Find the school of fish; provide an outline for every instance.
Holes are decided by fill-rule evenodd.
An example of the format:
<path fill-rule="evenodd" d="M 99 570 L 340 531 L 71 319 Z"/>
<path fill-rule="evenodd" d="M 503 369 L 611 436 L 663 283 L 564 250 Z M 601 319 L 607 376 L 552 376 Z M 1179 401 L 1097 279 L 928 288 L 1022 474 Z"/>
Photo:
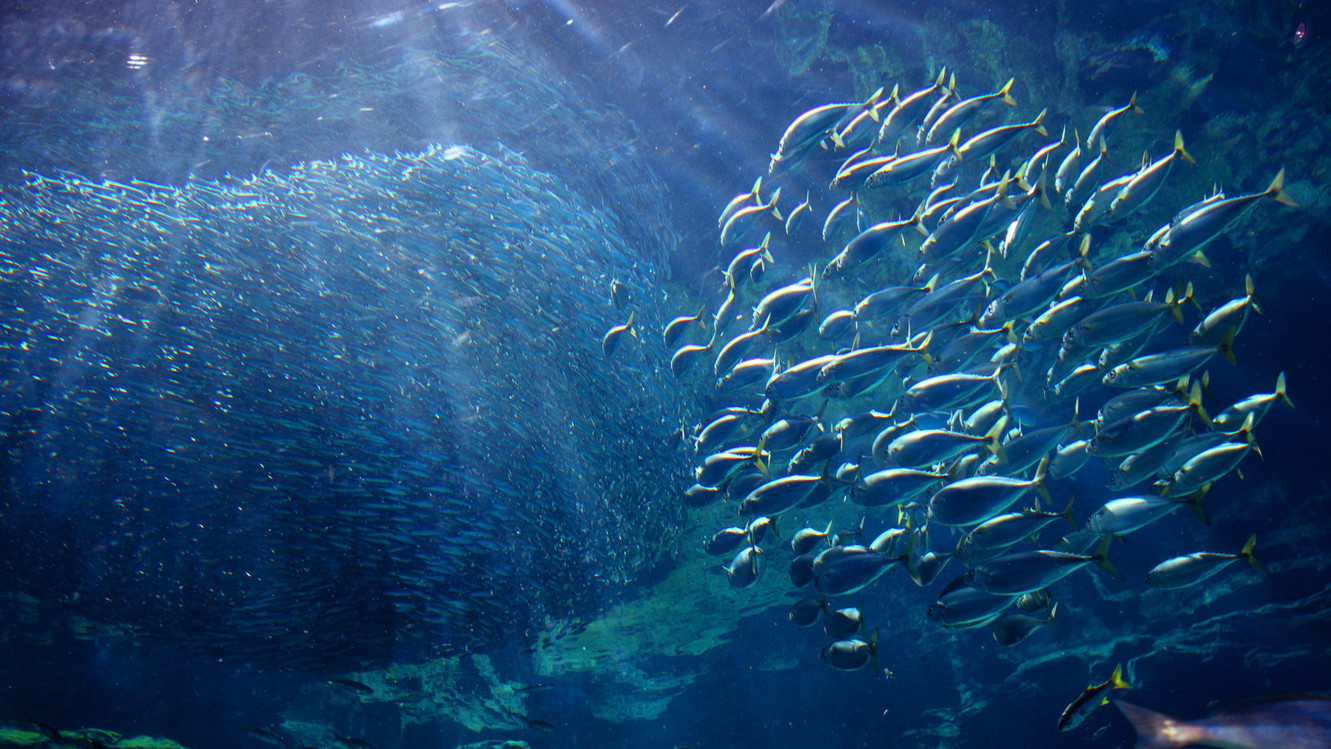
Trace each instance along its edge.
<path fill-rule="evenodd" d="M 825 629 L 822 657 L 833 669 L 881 669 L 874 619 L 902 614 L 842 607 L 843 598 L 895 573 L 923 587 L 944 580 L 925 615 L 942 628 L 989 628 L 1002 646 L 1019 643 L 1055 620 L 1057 582 L 1077 574 L 1117 574 L 1108 556 L 1109 543 L 1185 508 L 1206 520 L 1203 502 L 1228 502 L 1225 479 L 1256 451 L 1259 427 L 1277 403 L 1291 406 L 1283 373 L 1272 389 L 1231 404 L 1207 404 L 1208 383 L 1237 363 L 1246 320 L 1259 306 L 1251 277 L 1240 288 L 1195 288 L 1192 270 L 1209 265 L 1204 250 L 1255 210 L 1296 204 L 1283 189 L 1283 170 L 1260 192 L 1231 197 L 1219 192 L 1177 209 L 1155 202 L 1172 173 L 1192 161 L 1181 132 L 1160 132 L 1159 147 L 1141 159 L 1114 149 L 1114 131 L 1147 126 L 1135 96 L 1092 122 L 1069 122 L 1055 138 L 1046 127 L 1048 111 L 1015 115 L 1014 81 L 967 98 L 946 69 L 917 91 L 901 84 L 854 102 L 826 104 L 801 113 L 784 129 L 766 174 L 728 202 L 718 220 L 724 286 L 711 312 L 689 310 L 663 328 L 673 374 L 704 404 L 683 435 L 697 467 L 682 501 L 693 509 L 726 502 L 738 520 L 705 540 L 706 552 L 723 560 L 729 586 L 748 587 L 765 574 L 788 574 L 795 596 L 788 618 L 798 626 Z M 1255 537 L 1240 549 L 1185 553 L 1161 561 L 1139 585 L 1167 589 L 1196 585 L 1242 561 L 1260 570 Z M 1092 509 L 1075 502 L 1071 483 L 1095 462 L 1109 470 L 1115 497 Z M 1118 673 L 1071 704 L 1059 727 L 1068 731 L 1102 703 L 1102 691 L 1126 687 Z M 787 512 L 807 523 L 784 540 L 774 530 Z"/>
<path fill-rule="evenodd" d="M 399 154 L 360 153 L 242 178 L 192 179 L 177 186 L 56 174 L 0 187 L 0 270 L 7 302 L 0 314 L 0 462 L 13 503 L 0 521 L 0 535 L 26 562 L 4 574 L 9 585 L 95 621 L 262 667 L 335 673 L 534 641 L 541 633 L 575 629 L 640 569 L 655 562 L 684 512 L 672 498 L 647 501 L 681 469 L 658 456 L 673 385 L 668 375 L 627 366 L 605 372 L 598 351 L 584 344 L 598 334 L 604 268 L 619 268 L 622 285 L 643 288 L 656 284 L 656 271 L 600 210 L 511 152 L 498 156 L 457 145 Z M 643 308 L 636 319 L 655 325 L 654 311 Z"/>

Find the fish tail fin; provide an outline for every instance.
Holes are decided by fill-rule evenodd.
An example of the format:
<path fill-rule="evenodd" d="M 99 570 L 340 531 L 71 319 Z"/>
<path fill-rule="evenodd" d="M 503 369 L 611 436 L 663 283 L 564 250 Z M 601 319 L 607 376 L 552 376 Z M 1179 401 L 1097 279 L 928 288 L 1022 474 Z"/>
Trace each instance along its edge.
<path fill-rule="evenodd" d="M 1167 749 L 1189 745 L 1202 737 L 1196 728 L 1163 714 L 1116 699 L 1114 703 L 1129 721 L 1137 733 L 1138 738 L 1137 749 Z"/>
<path fill-rule="evenodd" d="M 781 189 L 779 186 L 770 196 L 767 207 L 772 216 L 778 221 L 785 221 L 777 205 L 781 193 Z"/>
<path fill-rule="evenodd" d="M 1299 207 L 1299 204 L 1283 190 L 1285 170 L 1282 168 L 1268 188 L 1265 194 L 1273 196 L 1276 201 L 1282 204 L 1293 207 Z"/>
<path fill-rule="evenodd" d="M 754 449 L 752 460 L 755 467 L 764 475 L 769 475 L 770 466 L 765 463 L 762 457 L 766 437 L 761 437 Z"/>
<path fill-rule="evenodd" d="M 1180 325 L 1184 323 L 1184 318 L 1181 307 L 1189 302 L 1196 304 L 1194 297 L 1194 287 L 1190 281 L 1175 298 L 1171 299 L 1167 296 L 1166 303 L 1170 305 L 1170 313 Z"/>
<path fill-rule="evenodd" d="M 921 236 L 928 237 L 930 233 L 928 228 L 923 223 L 923 216 L 928 207 L 926 198 L 926 202 L 922 202 L 910 218 L 910 223 Z M 906 247 L 905 237 L 901 236 L 903 247 Z"/>
<path fill-rule="evenodd" d="M 1268 573 L 1267 568 L 1254 556 L 1254 550 L 1257 538 L 1256 534 L 1253 534 L 1239 553 L 1242 558 L 1251 566 L 1255 569 L 1264 574 Z"/>
<path fill-rule="evenodd" d="M 1110 681 L 1110 685 L 1112 689 L 1132 689 L 1133 685 L 1128 682 L 1123 678 L 1122 665 L 1118 664 L 1111 676 Z"/>
<path fill-rule="evenodd" d="M 1051 609 L 1048 617 L 1044 620 L 1044 624 L 1048 627 L 1051 633 L 1057 642 L 1061 643 L 1061 639 L 1055 626 L 1055 619 L 1059 604 L 1056 602 Z"/>
<path fill-rule="evenodd" d="M 1249 413 L 1240 428 L 1238 434 L 1260 457 L 1264 458 L 1260 448 L 1256 443 L 1253 431 L 1255 420 L 1255 413 Z"/>
<path fill-rule="evenodd" d="M 1059 515 L 1070 524 L 1074 530 L 1079 530 L 1079 525 L 1072 513 L 1075 502 L 1075 495 L 1070 497 L 1070 498 L 1068 503 L 1065 508 Z"/>
<path fill-rule="evenodd" d="M 1083 234 L 1079 244 L 1074 262 L 1085 271 L 1090 272 L 1094 270 L 1094 268 L 1088 259 L 1091 241 L 1091 236 L 1089 232 Z"/>
<path fill-rule="evenodd" d="M 1052 499 L 1047 486 L 1047 471 L 1050 461 L 1050 457 L 1047 453 L 1041 460 L 1037 468 L 1036 473 L 1032 481 L 1033 486 L 1046 503 L 1052 505 Z"/>
<path fill-rule="evenodd" d="M 936 82 L 934 85 L 936 87 L 943 87 L 946 80 L 947 70 L 945 65 L 939 72 Z"/>
<path fill-rule="evenodd" d="M 1011 78 L 998 93 L 1001 94 L 1003 103 L 1013 107 L 1017 106 L 1016 101 L 1010 96 L 1010 90 L 1016 78 Z"/>
<path fill-rule="evenodd" d="M 1053 205 L 1048 196 L 1049 192 L 1048 181 L 1048 169 L 1042 169 L 1040 176 L 1035 185 L 1031 188 L 1034 192 L 1042 208 L 1048 211 L 1053 211 Z"/>
<path fill-rule="evenodd" d="M 1236 329 L 1231 327 L 1217 348 L 1226 360 L 1232 365 L 1237 366 L 1237 361 L 1233 351 L 1233 345 Z"/>
<path fill-rule="evenodd" d="M 1011 183 L 1012 179 L 1009 172 L 1005 172 L 998 188 L 997 195 L 1000 203 L 1005 207 L 1011 210 L 1015 210 L 1017 206 L 1007 194 L 1007 186 Z M 1020 180 L 1020 176 L 1018 176 L 1017 180 Z"/>
<path fill-rule="evenodd" d="M 1047 108 L 1041 110 L 1041 111 L 1032 122 L 1031 124 L 1037 132 L 1044 136 L 1048 137 L 1048 131 L 1043 127 L 1042 122 L 1047 112 Z"/>
<path fill-rule="evenodd" d="M 1185 151 L 1183 138 L 1180 131 L 1176 130 L 1174 146 L 1174 151 L 1182 158 L 1189 163 L 1196 164 L 1195 159 Z"/>
<path fill-rule="evenodd" d="M 913 349 L 922 355 L 928 362 L 932 357 L 928 354 L 928 349 L 932 341 L 933 330 L 929 330 L 925 335 L 924 339 Z"/>
<path fill-rule="evenodd" d="M 1282 371 L 1279 375 L 1277 380 L 1275 392 L 1276 396 L 1291 409 L 1296 408 L 1286 393 L 1286 374 Z"/>
<path fill-rule="evenodd" d="M 985 443 L 989 450 L 1003 462 L 1007 462 L 1007 456 L 1001 442 L 1001 438 L 1007 425 L 1008 418 L 1004 414 L 994 425 L 984 437 Z"/>
<path fill-rule="evenodd" d="M 1214 426 L 1202 403 L 1201 383 L 1194 381 L 1193 385 L 1190 391 L 1187 404 L 1190 410 L 1196 415 L 1209 427 Z"/>
<path fill-rule="evenodd" d="M 870 116 L 875 122 L 879 121 L 876 105 L 881 98 L 885 90 L 885 87 L 878 87 L 861 106 L 864 109 L 869 112 Z M 898 83 L 893 89 L 889 99 L 895 97 L 897 90 Z"/>
<path fill-rule="evenodd" d="M 954 156 L 960 158 L 961 155 L 958 148 L 961 131 L 959 127 L 953 131 L 951 138 L 949 140 L 948 148 Z"/>
<path fill-rule="evenodd" d="M 1186 262 L 1198 265 L 1208 269 L 1212 267 L 1212 263 L 1202 250 L 1197 250 L 1189 255 L 1185 261 Z"/>
<path fill-rule="evenodd" d="M 1144 111 L 1138 106 L 1136 102 L 1137 98 L 1137 92 L 1135 90 L 1130 99 L 1128 107 L 1130 110 L 1138 114 L 1144 114 Z"/>
<path fill-rule="evenodd" d="M 1019 188 L 1025 192 L 1030 190 L 1031 186 L 1027 179 L 1027 176 L 1032 165 L 1032 161 L 1028 160 L 1018 166 L 1015 176 L 1015 180 Z M 990 166 L 996 169 L 996 156 L 990 155 Z"/>
<path fill-rule="evenodd" d="M 1188 506 L 1199 518 L 1207 526 L 1211 525 L 1211 521 L 1202 504 L 1202 500 L 1209 490 L 1210 486 L 1209 484 L 1204 487 L 1182 499 L 1178 500 Z"/>
<path fill-rule="evenodd" d="M 1112 537 L 1107 535 L 1100 544 L 1096 552 L 1093 556 L 1093 561 L 1103 569 L 1117 579 L 1122 579 L 1121 575 L 1108 559 L 1108 554 Z"/>
<path fill-rule="evenodd" d="M 1068 426 L 1074 430 L 1080 435 L 1085 435 L 1085 432 L 1080 415 L 1080 398 L 1079 396 L 1074 399 L 1074 410 L 1072 418 Z"/>

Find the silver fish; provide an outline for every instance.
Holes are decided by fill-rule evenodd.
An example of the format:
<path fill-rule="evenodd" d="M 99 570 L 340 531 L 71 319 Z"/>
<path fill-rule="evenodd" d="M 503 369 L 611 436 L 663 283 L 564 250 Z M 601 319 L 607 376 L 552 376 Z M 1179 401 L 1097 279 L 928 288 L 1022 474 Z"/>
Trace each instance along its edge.
<path fill-rule="evenodd" d="M 672 355 L 670 362 L 670 370 L 675 377 L 680 377 L 706 352 L 711 349 L 712 343 L 710 340 L 706 345 L 694 344 L 688 344 L 681 347 Z"/>
<path fill-rule="evenodd" d="M 874 189 L 894 184 L 898 184 L 912 180 L 931 171 L 947 156 L 955 153 L 959 141 L 960 131 L 953 131 L 951 139 L 944 145 L 919 151 L 901 156 L 885 164 L 866 178 L 863 187 L 867 189 Z"/>
<path fill-rule="evenodd" d="M 774 262 L 769 251 L 771 232 L 765 234 L 763 239 L 757 246 L 742 250 L 734 256 L 724 272 L 726 283 L 732 293 L 737 292 L 745 279 L 749 278 L 753 267 L 760 261 Z"/>
<path fill-rule="evenodd" d="M 1012 604 L 1015 598 L 1011 596 L 990 594 L 964 584 L 964 576 L 943 590 L 936 602 L 931 604 L 926 611 L 926 617 L 942 626 L 954 629 L 971 629 L 987 625 L 993 621 Z"/>
<path fill-rule="evenodd" d="M 756 180 L 751 191 L 735 195 L 728 203 L 718 218 L 717 228 L 721 229 L 737 211 L 748 204 L 761 202 L 760 191 L 763 177 L 759 176 Z"/>
<path fill-rule="evenodd" d="M 1099 552 L 1091 556 L 1046 550 L 1014 553 L 986 562 L 972 569 L 967 575 L 967 583 L 980 590 L 995 594 L 1014 596 L 1045 587 L 1094 562 L 1110 570 L 1105 554 L 1108 538 Z"/>
<path fill-rule="evenodd" d="M 1175 432 L 1190 414 L 1196 414 L 1204 420 L 1210 422 L 1201 406 L 1201 384 L 1195 382 L 1188 403 L 1181 405 L 1169 405 L 1157 406 L 1119 420 L 1100 429 L 1092 439 L 1088 448 L 1090 454 L 1099 457 L 1120 457 L 1145 450 L 1161 442 Z"/>
<path fill-rule="evenodd" d="M 812 528 L 803 528 L 795 533 L 791 541 L 791 547 L 794 554 L 798 556 L 813 550 L 818 545 L 827 541 L 830 536 L 833 524 L 830 520 L 827 526 L 822 532 Z"/>
<path fill-rule="evenodd" d="M 775 516 L 798 505 L 805 500 L 824 479 L 818 476 L 798 475 L 789 475 L 769 481 L 752 490 L 740 504 L 739 513 L 742 517 Z"/>
<path fill-rule="evenodd" d="M 821 382 L 831 383 L 844 382 L 859 377 L 880 372 L 884 377 L 893 369 L 912 354 L 921 354 L 927 350 L 931 334 L 928 334 L 923 342 L 918 346 L 904 345 L 879 346 L 859 349 L 836 355 L 819 370 L 816 378 Z"/>
<path fill-rule="evenodd" d="M 620 340 L 626 333 L 636 337 L 636 333 L 633 329 L 634 316 L 634 312 L 631 312 L 627 321 L 623 324 L 611 327 L 604 335 L 602 341 L 603 355 L 608 358 L 612 356 L 617 348 Z"/>
<path fill-rule="evenodd" d="M 876 117 L 875 105 L 884 91 L 880 87 L 866 101 L 859 103 L 837 103 L 824 105 L 803 112 L 789 124 L 782 136 L 776 153 L 771 155 L 770 172 L 775 173 L 779 162 L 788 161 L 815 145 L 834 131 L 838 124 L 849 114 L 853 116 L 863 110 L 873 111 Z"/>
<path fill-rule="evenodd" d="M 1190 586 L 1201 582 L 1217 574 L 1236 561 L 1243 560 L 1262 573 L 1266 573 L 1266 568 L 1252 555 L 1257 540 L 1255 533 L 1249 539 L 1240 552 L 1236 554 L 1227 554 L 1204 552 L 1198 552 L 1169 559 L 1159 564 L 1147 573 L 1147 583 L 1154 587 L 1164 589 L 1176 589 Z"/>
<path fill-rule="evenodd" d="M 710 555 L 723 555 L 732 551 L 745 541 L 748 535 L 746 528 L 730 527 L 718 531 L 704 543 L 704 549 Z"/>
<path fill-rule="evenodd" d="M 1065 195 L 1067 190 L 1071 188 L 1080 172 L 1080 161 L 1082 154 L 1079 135 L 1074 127 L 1074 149 L 1063 158 L 1055 173 L 1055 192 L 1061 195 Z"/>
<path fill-rule="evenodd" d="M 721 377 L 724 373 L 728 372 L 747 354 L 750 347 L 767 333 L 767 329 L 765 325 L 764 327 L 741 334 L 730 340 L 718 353 L 714 363 L 713 372 L 716 377 Z"/>
<path fill-rule="evenodd" d="M 768 398 L 780 401 L 789 401 L 813 395 L 827 387 L 829 381 L 818 378 L 823 366 L 837 359 L 838 354 L 824 354 L 795 364 L 779 372 L 773 374 L 764 387 Z"/>
<path fill-rule="evenodd" d="M 1123 536 L 1140 529 L 1172 513 L 1184 505 L 1174 500 L 1156 496 L 1141 496 L 1139 497 L 1124 497 L 1110 500 L 1094 512 L 1087 524 L 1088 530 L 1105 535 Z"/>
<path fill-rule="evenodd" d="M 1173 151 L 1168 155 L 1143 168 L 1122 188 L 1109 207 L 1106 221 L 1116 221 L 1141 208 L 1157 194 L 1171 170 L 1176 157 L 1195 164 L 1194 160 L 1185 150 L 1181 131 L 1176 131 Z"/>
<path fill-rule="evenodd" d="M 1261 311 L 1257 306 L 1252 278 L 1249 274 L 1245 279 L 1245 296 L 1228 302 L 1207 315 L 1194 329 L 1189 338 L 1189 343 L 1193 345 L 1212 346 L 1218 345 L 1227 333 L 1232 332 L 1235 337 L 1245 324 L 1250 310 Z"/>
<path fill-rule="evenodd" d="M 924 140 L 925 144 L 933 142 L 936 136 L 957 130 L 994 102 L 999 102 L 1015 107 L 1016 103 L 1009 93 L 1015 79 L 1010 79 L 1002 88 L 995 92 L 966 99 L 956 103 L 940 115 L 927 132 Z"/>
<path fill-rule="evenodd" d="M 969 564 L 980 552 L 995 551 L 1000 553 L 1014 545 L 1032 537 L 1048 525 L 1060 519 L 1065 520 L 1076 529 L 1076 523 L 1071 513 L 1075 501 L 1074 497 L 1062 512 L 1044 512 L 1037 510 L 1030 510 L 1003 514 L 993 517 L 972 529 L 959 543 L 958 549 Z"/>
<path fill-rule="evenodd" d="M 1022 124 L 1001 126 L 984 131 L 972 137 L 958 147 L 958 158 L 975 160 L 984 158 L 994 153 L 1027 131 L 1035 131 L 1047 137 L 1048 133 L 1043 127 L 1042 122 L 1048 110 L 1044 108 L 1031 122 Z"/>
<path fill-rule="evenodd" d="M 702 316 L 706 308 L 704 303 L 696 314 L 689 316 L 680 316 L 673 319 L 666 325 L 663 331 L 663 338 L 666 346 L 670 347 L 674 345 L 686 330 L 689 324 L 696 322 L 705 330 L 706 326 Z"/>
<path fill-rule="evenodd" d="M 931 521 L 950 526 L 962 526 L 977 525 L 993 518 L 1006 510 L 1021 499 L 1030 489 L 1043 488 L 1045 480 L 1045 465 L 1042 464 L 1036 476 L 1030 481 L 1002 476 L 977 476 L 958 480 L 944 486 L 935 492 L 929 502 L 929 516 Z"/>
<path fill-rule="evenodd" d="M 915 430 L 898 437 L 888 446 L 887 459 L 898 467 L 917 468 L 947 461 L 962 454 L 986 448 L 996 453 L 1002 453 L 999 437 L 1007 419 L 1002 419 L 984 436 L 973 436 L 945 430 Z"/>
<path fill-rule="evenodd" d="M 1250 413 L 1239 433 L 1240 441 L 1226 442 L 1203 451 L 1192 457 L 1179 468 L 1163 488 L 1162 493 L 1176 497 L 1184 497 L 1206 488 L 1213 482 L 1235 470 L 1248 453 L 1256 449 L 1251 432 L 1254 417 Z"/>
<path fill-rule="evenodd" d="M 1109 702 L 1108 696 L 1110 691 L 1117 689 L 1129 689 L 1133 686 L 1122 678 L 1122 667 L 1117 665 L 1109 680 L 1103 683 L 1090 685 L 1065 708 L 1058 721 L 1059 731 L 1070 731 L 1081 725 L 1096 709 Z"/>
<path fill-rule="evenodd" d="M 1216 415 L 1213 420 L 1213 424 L 1217 430 L 1226 431 L 1239 429 L 1249 416 L 1253 416 L 1253 426 L 1259 424 L 1269 412 L 1275 401 L 1280 400 L 1293 410 L 1294 405 L 1287 395 L 1285 373 L 1281 372 L 1278 376 L 1274 393 L 1252 395 L 1237 402 Z"/>
<path fill-rule="evenodd" d="M 1146 300 L 1125 302 L 1103 308 L 1085 317 L 1068 331 L 1063 342 L 1082 347 L 1100 347 L 1123 341 L 1157 325 L 1169 314 L 1181 323 L 1183 319 L 1180 305 L 1191 299 L 1192 289 L 1190 284 L 1181 298 L 1175 300 L 1172 288 L 1168 291 L 1164 302 L 1159 303 Z"/>
<path fill-rule="evenodd" d="M 754 306 L 752 319 L 753 323 L 751 329 L 764 328 L 774 328 L 789 320 L 802 310 L 814 298 L 815 290 L 814 281 L 810 276 L 799 281 L 776 289 L 768 293 Z"/>
<path fill-rule="evenodd" d="M 785 231 L 788 236 L 793 235 L 797 233 L 805 218 L 812 213 L 809 194 L 806 191 L 806 197 L 804 201 L 796 206 L 786 218 L 785 225 Z"/>
<path fill-rule="evenodd" d="M 824 270 L 824 274 L 840 275 L 849 271 L 878 255 L 881 251 L 900 237 L 904 229 L 917 223 L 915 216 L 906 219 L 878 223 L 863 231 L 851 240 Z"/>
<path fill-rule="evenodd" d="M 856 592 L 868 586 L 899 561 L 861 545 L 833 547 L 819 554 L 814 563 L 814 585 L 823 593 L 829 595 L 844 595 Z"/>
<path fill-rule="evenodd" d="M 1290 206 L 1298 205 L 1283 189 L 1285 173 L 1283 168 L 1264 192 L 1232 198 L 1206 201 L 1178 216 L 1171 224 L 1165 236 L 1158 242 L 1156 251 L 1161 254 L 1162 264 L 1169 265 L 1201 250 L 1264 199 L 1270 198 L 1279 203 Z"/>
<path fill-rule="evenodd" d="M 857 670 L 872 663 L 873 671 L 877 672 L 879 668 L 877 661 L 877 650 L 878 634 L 875 630 L 869 643 L 858 639 L 838 640 L 828 645 L 822 650 L 821 657 L 831 666 L 839 670 L 848 671 Z"/>
<path fill-rule="evenodd" d="M 824 630 L 825 634 L 836 639 L 844 639 L 858 633 L 864 629 L 864 622 L 862 612 L 857 608 L 850 607 L 829 611 L 827 611 L 824 620 Z"/>
<path fill-rule="evenodd" d="M 1101 141 L 1107 137 L 1109 132 L 1122 114 L 1129 112 L 1140 114 L 1144 113 L 1136 104 L 1136 92 L 1134 92 L 1128 104 L 1120 108 L 1114 109 L 1106 113 L 1097 121 L 1088 135 L 1086 142 L 1089 149 L 1094 143 Z"/>
<path fill-rule="evenodd" d="M 754 358 L 738 362 L 722 377 L 717 381 L 717 389 L 721 391 L 734 391 L 758 383 L 767 381 L 773 375 L 776 364 L 775 359 L 765 358 Z"/>
<path fill-rule="evenodd" d="M 1087 272 L 1082 294 L 1088 298 L 1099 299 L 1136 287 L 1159 274 L 1162 268 L 1157 257 L 1151 250 L 1144 250 L 1125 255 Z"/>
<path fill-rule="evenodd" d="M 867 507 L 877 507 L 903 504 L 926 492 L 947 478 L 947 474 L 937 473 L 906 468 L 890 468 L 866 475 L 851 489 L 849 496 L 854 503 Z"/>
<path fill-rule="evenodd" d="M 1071 185 L 1063 194 L 1065 204 L 1070 207 L 1074 206 L 1081 202 L 1093 183 L 1094 184 L 1100 168 L 1107 154 L 1107 148 L 1102 137 L 1098 142 L 1098 152 L 1095 158 L 1083 168 Z M 1088 150 L 1092 150 L 1092 146 L 1088 145 Z"/>
<path fill-rule="evenodd" d="M 761 571 L 760 559 L 762 551 L 751 545 L 740 550 L 725 568 L 730 586 L 734 588 L 741 588 L 753 585 L 757 580 Z"/>
<path fill-rule="evenodd" d="M 1085 266 L 1090 242 L 1090 235 L 1083 235 L 1079 248 L 1077 259 L 1048 268 L 1014 285 L 991 303 L 980 317 L 979 323 L 982 327 L 993 328 L 1011 320 L 1021 318 L 1044 307 L 1058 295 L 1065 281 L 1075 268 Z"/>
<path fill-rule="evenodd" d="M 943 67 L 933 85 L 915 92 L 900 101 L 883 120 L 875 141 L 875 147 L 890 147 L 911 129 L 915 127 L 928 110 L 932 97 L 939 89 L 943 89 L 947 70 Z"/>
<path fill-rule="evenodd" d="M 856 319 L 854 311 L 844 309 L 835 311 L 827 315 L 820 324 L 818 330 L 819 338 L 829 341 L 836 341 L 844 338 L 854 330 Z"/>
<path fill-rule="evenodd" d="M 1048 627 L 1057 640 L 1057 633 L 1054 627 L 1054 621 L 1058 607 L 1056 603 L 1050 610 L 1046 617 L 1037 617 L 1022 613 L 1012 613 L 1001 616 L 991 624 L 991 632 L 996 642 L 1006 647 L 1012 647 L 1024 641 L 1037 632 L 1042 627 Z"/>
<path fill-rule="evenodd" d="M 745 206 L 736 211 L 726 222 L 722 228 L 720 236 L 720 242 L 723 247 L 729 247 L 738 244 L 763 214 L 770 214 L 776 221 L 780 222 L 784 220 L 777 206 L 782 189 L 777 188 L 766 203 Z"/>
<path fill-rule="evenodd" d="M 1182 348 L 1135 358 L 1108 371 L 1103 378 L 1104 385 L 1122 388 L 1138 388 L 1177 380 L 1193 372 L 1219 353 L 1234 364 L 1234 359 L 1231 347 L 1233 334 L 1231 330 L 1219 345 L 1214 347 L 1199 346 Z"/>

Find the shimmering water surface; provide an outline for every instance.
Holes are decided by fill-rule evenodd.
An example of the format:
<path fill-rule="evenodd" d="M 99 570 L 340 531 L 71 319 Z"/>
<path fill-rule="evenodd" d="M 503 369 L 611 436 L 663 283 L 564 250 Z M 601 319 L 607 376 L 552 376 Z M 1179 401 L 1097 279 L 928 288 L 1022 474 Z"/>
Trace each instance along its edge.
<path fill-rule="evenodd" d="M 1127 701 L 1188 719 L 1252 696 L 1326 691 L 1331 642 L 1324 381 L 1328 248 L 1327 11 L 1309 2 L 894 2 L 618 3 L 545 1 L 176 3 L 14 3 L 0 11 L 0 643 L 0 746 L 104 747 L 926 747 L 1133 746 L 1133 726 L 1110 705 L 1059 726 L 1066 707 L 1121 666 Z M 885 469 L 935 471 L 912 498 L 889 499 Z M 1032 526 L 991 547 L 994 516 L 1024 510 Z M 1125 520 L 1127 496 L 1162 508 L 1153 522 Z M 954 452 L 916 445 L 930 429 L 951 432 Z M 1017 609 L 1026 589 L 1048 590 L 1049 603 Z M 863 625 L 823 630 L 852 607 Z"/>

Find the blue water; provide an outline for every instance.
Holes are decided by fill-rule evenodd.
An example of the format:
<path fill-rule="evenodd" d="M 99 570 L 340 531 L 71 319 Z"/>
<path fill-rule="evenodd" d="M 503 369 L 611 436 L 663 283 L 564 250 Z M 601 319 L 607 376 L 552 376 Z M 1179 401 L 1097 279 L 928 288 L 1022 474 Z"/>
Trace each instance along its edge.
<path fill-rule="evenodd" d="M 1134 703 L 1187 718 L 1250 695 L 1324 691 L 1331 652 L 1322 302 L 1328 290 L 1327 10 L 1313 4 L 971 3 L 786 1 L 715 4 L 532 2 L 182 4 L 154 1 L 0 9 L 0 654 L 0 725 L 167 736 L 185 747 L 313 746 L 448 747 L 509 739 L 537 747 L 1132 746 L 1132 727 L 1109 705 L 1066 734 L 1055 727 L 1064 706 L 1124 663 Z M 1146 112 L 1122 117 L 1097 184 L 1165 154 L 1177 128 L 1198 165 L 1180 164 L 1142 216 L 1093 230 L 1094 264 L 1139 247 L 1160 223 L 1221 187 L 1229 197 L 1262 192 L 1281 168 L 1296 209 L 1266 199 L 1205 248 L 1209 266 L 1185 263 L 1170 273 L 1199 290 L 1187 328 L 1254 279 L 1259 306 L 1235 340 L 1236 366 L 1213 359 L 1204 404 L 1211 414 L 1286 377 L 1296 410 L 1277 403 L 1255 433 L 1260 449 L 1207 494 L 1208 526 L 1184 509 L 1110 547 L 1120 579 L 1090 568 L 1053 585 L 1057 628 L 1006 649 L 984 628 L 947 631 L 923 616 L 961 562 L 921 588 L 896 568 L 865 590 L 832 600 L 865 611 L 880 670 L 834 671 L 818 655 L 831 638 L 787 622 L 789 537 L 802 526 L 852 528 L 865 512 L 843 499 L 783 515 L 757 587 L 734 590 L 700 542 L 737 519 L 733 501 L 686 509 L 680 500 L 701 457 L 674 446 L 670 434 L 735 401 L 696 370 L 675 378 L 660 330 L 673 317 L 720 306 L 729 258 L 774 230 L 767 289 L 794 282 L 841 247 L 763 220 L 736 248 L 718 245 L 716 214 L 766 170 L 783 130 L 803 111 L 899 85 L 902 96 L 928 85 L 946 66 L 963 97 L 991 92 L 1012 76 L 1017 109 L 985 114 L 974 128 L 1025 122 L 1046 106 L 1049 137 L 1031 135 L 999 153 L 999 169 L 1017 167 L 1026 154 L 1137 96 Z M 1157 562 L 1194 551 L 1235 553 L 1254 532 L 1265 575 L 1239 563 L 1194 588 L 1160 592 L 1143 582 Z M 779 178 L 783 214 L 813 195 L 817 226 L 835 201 L 825 182 L 847 154 L 815 147 L 810 162 Z M 1108 471 L 1096 463 L 1049 488 L 1082 524 L 1108 498 Z M 1009 381 L 1037 419 L 1068 419 L 1072 403 L 1045 393 L 1043 368 Z M 907 216 L 927 190 L 920 182 L 872 208 Z M 783 347 L 781 365 L 827 350 L 810 332 Z M 633 312 L 636 332 L 605 357 L 601 337 Z M 1153 339 L 1150 352 L 1183 345 L 1187 330 L 1173 325 Z M 1113 392 L 1094 385 L 1078 405 L 1085 419 Z M 906 257 L 874 283 L 906 283 L 915 261 Z M 877 534 L 896 513 L 872 512 L 865 531 Z M 832 284 L 820 303 L 855 304 Z M 1068 528 L 1056 524 L 1039 537 L 1046 549 Z M 626 284 L 629 302 L 612 302 L 611 281 Z M 679 343 L 706 343 L 695 325 Z"/>

